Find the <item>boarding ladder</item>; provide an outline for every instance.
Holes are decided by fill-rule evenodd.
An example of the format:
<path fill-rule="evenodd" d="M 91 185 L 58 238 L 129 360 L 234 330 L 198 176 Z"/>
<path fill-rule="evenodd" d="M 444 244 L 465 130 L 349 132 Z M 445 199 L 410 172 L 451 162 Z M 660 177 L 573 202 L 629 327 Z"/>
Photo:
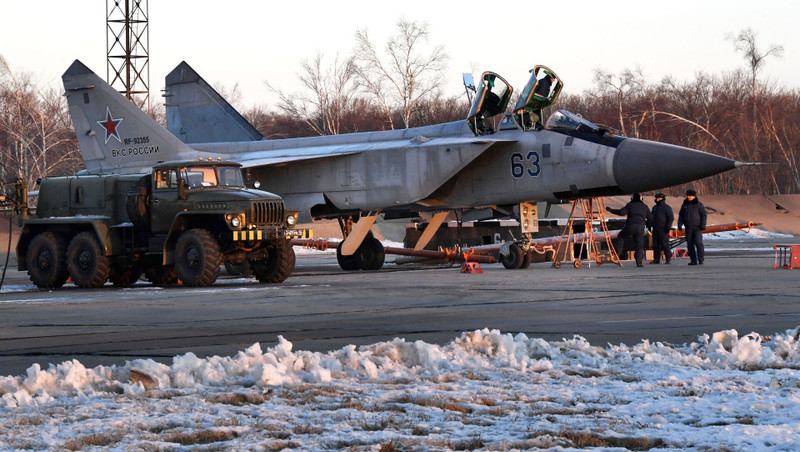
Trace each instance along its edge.
<path fill-rule="evenodd" d="M 575 245 L 580 245 L 576 256 L 572 256 L 574 268 L 580 268 L 583 264 L 581 258 L 585 249 L 587 265 L 591 266 L 592 259 L 599 265 L 605 262 L 613 262 L 622 267 L 621 262 L 612 243 L 605 216 L 605 203 L 603 197 L 585 198 L 572 201 L 572 209 L 567 223 L 557 244 L 552 267 L 560 268 L 563 262 L 569 259 L 568 251 L 575 249 Z M 580 207 L 580 214 L 584 220 L 584 232 L 580 234 L 572 234 L 577 208 Z M 595 221 L 599 222 L 601 231 L 595 233 L 593 226 Z M 600 242 L 605 242 L 608 251 L 604 252 L 600 250 Z"/>

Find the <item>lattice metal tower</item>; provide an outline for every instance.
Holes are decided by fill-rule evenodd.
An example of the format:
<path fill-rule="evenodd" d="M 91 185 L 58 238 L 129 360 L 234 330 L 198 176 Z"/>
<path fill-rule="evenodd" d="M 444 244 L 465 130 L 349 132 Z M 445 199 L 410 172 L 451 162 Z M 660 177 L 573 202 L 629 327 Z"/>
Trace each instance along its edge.
<path fill-rule="evenodd" d="M 107 0 L 107 82 L 141 108 L 151 112 L 149 89 L 149 51 L 148 0 Z"/>

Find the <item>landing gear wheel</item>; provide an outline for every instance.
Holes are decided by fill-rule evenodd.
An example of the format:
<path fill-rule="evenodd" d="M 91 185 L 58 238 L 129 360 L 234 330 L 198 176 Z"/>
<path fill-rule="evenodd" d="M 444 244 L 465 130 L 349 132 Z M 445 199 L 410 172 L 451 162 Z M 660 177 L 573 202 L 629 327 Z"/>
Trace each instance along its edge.
<path fill-rule="evenodd" d="M 341 269 L 347 271 L 352 271 L 357 270 L 361 268 L 361 254 L 358 249 L 353 255 L 346 256 L 342 254 L 341 249 L 344 242 L 343 240 L 337 247 L 336 253 L 337 261 Z"/>
<path fill-rule="evenodd" d="M 286 280 L 291 274 L 294 268 L 296 261 L 296 257 L 293 247 L 288 240 L 282 245 L 271 247 L 268 251 L 268 256 L 265 260 L 249 262 L 253 272 L 259 282 L 266 283 L 280 283 Z"/>
<path fill-rule="evenodd" d="M 532 263 L 533 257 L 532 253 L 529 251 L 530 252 L 525 252 L 523 258 L 521 266 L 519 268 L 521 269 L 525 269 L 529 267 L 530 267 L 531 263 Z"/>
<path fill-rule="evenodd" d="M 379 270 L 383 266 L 385 258 L 385 251 L 383 246 L 379 240 L 375 239 L 371 232 L 369 233 L 360 246 L 357 252 L 360 256 L 360 268 L 363 270 Z"/>
<path fill-rule="evenodd" d="M 204 287 L 212 285 L 216 280 L 219 274 L 220 260 L 220 252 L 219 245 L 206 229 L 191 229 L 180 235 L 175 248 L 175 272 L 184 285 L 192 287 Z"/>
<path fill-rule="evenodd" d="M 143 272 L 142 268 L 138 265 L 134 265 L 112 264 L 109 276 L 109 281 L 113 283 L 114 286 L 119 287 L 129 287 L 134 285 L 140 278 Z"/>
<path fill-rule="evenodd" d="M 553 261 L 553 267 L 557 269 L 561 268 L 561 262 L 559 261 Z"/>
<path fill-rule="evenodd" d="M 108 257 L 104 255 L 100 245 L 92 232 L 83 232 L 78 234 L 71 240 L 67 250 L 67 270 L 75 285 L 82 288 L 95 288 L 103 286 L 108 278 L 110 270 L 110 265 Z"/>
<path fill-rule="evenodd" d="M 146 268 L 145 273 L 146 279 L 156 286 L 165 286 L 176 283 L 179 280 L 173 266 L 165 266 L 159 263 Z"/>
<path fill-rule="evenodd" d="M 574 268 L 579 269 L 582 265 L 581 261 L 577 260 L 576 260 L 573 262 Z"/>
<path fill-rule="evenodd" d="M 30 280 L 39 288 L 48 289 L 61 287 L 67 281 L 68 275 L 66 264 L 66 245 L 62 236 L 49 232 L 45 232 L 37 235 L 32 239 L 28 247 L 28 251 L 26 255 L 26 263 Z"/>
<path fill-rule="evenodd" d="M 508 245 L 507 250 L 503 250 L 504 246 L 499 254 L 499 260 L 506 269 L 518 269 L 522 266 L 525 253 L 519 245 L 513 243 Z"/>
<path fill-rule="evenodd" d="M 249 276 L 253 274 L 252 269 L 248 261 L 245 261 L 239 264 L 226 261 L 224 264 L 227 274 L 233 276 Z"/>

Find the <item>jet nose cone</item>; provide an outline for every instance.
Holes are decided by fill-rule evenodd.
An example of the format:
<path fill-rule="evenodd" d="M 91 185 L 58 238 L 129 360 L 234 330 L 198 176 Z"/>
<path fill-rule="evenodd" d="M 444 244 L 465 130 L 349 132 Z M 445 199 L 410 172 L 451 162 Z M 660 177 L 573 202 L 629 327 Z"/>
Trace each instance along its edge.
<path fill-rule="evenodd" d="M 627 193 L 642 192 L 677 185 L 711 176 L 732 169 L 736 167 L 736 161 L 697 150 L 674 145 L 632 138 L 627 138 L 618 146 L 614 157 L 613 166 L 614 175 L 620 189 Z"/>

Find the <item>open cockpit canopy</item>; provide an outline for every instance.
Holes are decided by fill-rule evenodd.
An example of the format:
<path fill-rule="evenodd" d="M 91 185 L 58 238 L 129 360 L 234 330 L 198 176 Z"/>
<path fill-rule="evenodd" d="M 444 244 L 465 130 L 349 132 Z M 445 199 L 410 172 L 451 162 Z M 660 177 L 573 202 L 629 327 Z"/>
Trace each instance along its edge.
<path fill-rule="evenodd" d="M 495 116 L 504 113 L 510 100 L 513 89 L 504 79 L 497 74 L 492 72 L 484 72 L 481 77 L 481 81 L 470 109 L 468 116 L 469 127 L 476 136 L 494 133 L 496 130 L 496 124 L 491 120 Z"/>
<path fill-rule="evenodd" d="M 523 130 L 538 129 L 542 129 L 542 109 L 555 103 L 563 87 L 563 83 L 553 71 L 545 66 L 541 65 L 537 65 L 530 71 L 531 75 L 517 102 L 513 112 L 513 117 L 519 128 Z"/>

